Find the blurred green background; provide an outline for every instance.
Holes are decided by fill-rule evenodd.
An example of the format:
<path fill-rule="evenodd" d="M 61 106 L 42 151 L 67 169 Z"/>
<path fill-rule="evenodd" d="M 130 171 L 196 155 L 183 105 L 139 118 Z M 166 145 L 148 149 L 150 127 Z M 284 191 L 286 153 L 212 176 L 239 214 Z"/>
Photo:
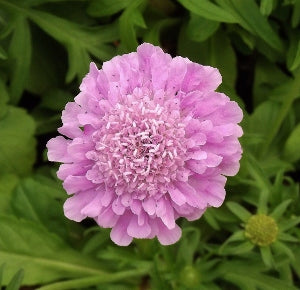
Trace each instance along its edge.
<path fill-rule="evenodd" d="M 143 289 L 264 290 L 279 290 L 300 289 L 300 208 L 299 191 L 300 127 L 300 0 L 76 0 L 0 0 L 0 284 L 8 290 L 53 289 L 99 289 L 110 290 Z M 183 229 L 183 236 L 177 244 L 163 247 L 155 240 L 136 240 L 129 247 L 123 248 L 114 245 L 109 238 L 109 231 L 98 227 L 91 219 L 78 224 L 64 218 L 62 207 L 66 195 L 55 175 L 58 166 L 47 162 L 45 144 L 52 137 L 56 136 L 63 107 L 76 96 L 81 79 L 87 73 L 91 60 L 100 65 L 116 55 L 134 51 L 141 42 L 149 42 L 162 47 L 165 52 L 186 57 L 193 61 L 219 68 L 224 81 L 218 90 L 226 93 L 243 108 L 245 117 L 242 123 L 244 135 L 241 139 L 244 150 L 240 173 L 227 181 L 227 199 L 220 209 L 209 208 L 200 220 L 191 223 L 181 218 L 178 222 Z"/>

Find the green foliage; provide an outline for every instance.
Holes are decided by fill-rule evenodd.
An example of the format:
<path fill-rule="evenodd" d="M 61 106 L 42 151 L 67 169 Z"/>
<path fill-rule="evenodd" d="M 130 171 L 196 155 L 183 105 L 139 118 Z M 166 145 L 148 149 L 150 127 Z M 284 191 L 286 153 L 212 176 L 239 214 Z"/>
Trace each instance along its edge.
<path fill-rule="evenodd" d="M 26 286 L 47 290 L 56 289 L 164 289 L 177 290 L 194 289 L 213 290 L 242 289 L 291 290 L 300 288 L 300 215 L 299 181 L 300 157 L 300 43 L 299 36 L 300 14 L 300 0 L 163 0 L 0 0 L 0 286 L 13 290 Z M 218 90 L 238 102 L 244 111 L 242 146 L 244 151 L 240 171 L 236 177 L 228 178 L 226 199 L 222 208 L 209 208 L 200 220 L 191 222 L 181 219 L 177 221 L 183 229 L 182 239 L 175 245 L 164 247 L 155 240 L 136 240 L 129 247 L 119 248 L 111 242 L 108 229 L 101 229 L 92 221 L 77 224 L 66 219 L 63 214 L 63 204 L 67 196 L 55 175 L 57 167 L 47 162 L 45 156 L 45 144 L 56 132 L 64 106 L 76 96 L 81 79 L 88 70 L 90 61 L 100 64 L 116 55 L 133 51 L 143 40 L 158 45 L 173 56 L 180 55 L 202 64 L 218 67 L 224 81 Z M 248 222 L 255 214 L 274 219 L 273 240 L 266 246 L 260 246 L 252 236 L 246 233 Z M 256 239 L 266 240 L 265 231 L 254 232 Z"/>

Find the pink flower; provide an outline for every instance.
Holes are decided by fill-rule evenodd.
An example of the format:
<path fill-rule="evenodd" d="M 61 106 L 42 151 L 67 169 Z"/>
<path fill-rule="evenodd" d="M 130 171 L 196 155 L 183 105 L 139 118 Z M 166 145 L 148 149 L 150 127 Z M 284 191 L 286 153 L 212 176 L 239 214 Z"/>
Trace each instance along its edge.
<path fill-rule="evenodd" d="M 129 245 L 133 238 L 157 238 L 163 246 L 175 243 L 181 237 L 181 229 L 175 222 L 180 216 L 192 221 L 199 218 L 209 206 L 218 207 L 224 202 L 226 175 L 233 176 L 238 172 L 242 150 L 237 138 L 244 133 L 238 124 L 242 119 L 242 110 L 224 94 L 215 92 L 221 81 L 221 75 L 217 69 L 192 62 L 186 58 L 178 57 L 173 58 L 158 47 L 145 43 L 138 47 L 137 52 L 115 57 L 104 64 L 102 69 L 98 70 L 95 64 L 90 64 L 90 71 L 84 79 L 80 87 L 81 92 L 76 96 L 75 101 L 67 104 L 62 114 L 63 126 L 57 130 L 66 137 L 59 136 L 50 140 L 47 144 L 49 161 L 63 162 L 57 173 L 67 193 L 71 195 L 64 204 L 65 215 L 70 219 L 79 222 L 88 217 L 92 218 L 102 227 L 111 229 L 111 238 L 116 244 L 124 246 Z"/>

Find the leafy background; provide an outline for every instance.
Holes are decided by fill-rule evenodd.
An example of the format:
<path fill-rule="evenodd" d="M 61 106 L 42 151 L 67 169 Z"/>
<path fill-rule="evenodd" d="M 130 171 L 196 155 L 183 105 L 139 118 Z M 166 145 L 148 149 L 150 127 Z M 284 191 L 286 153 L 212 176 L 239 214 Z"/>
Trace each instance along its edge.
<path fill-rule="evenodd" d="M 0 0 L 0 285 L 7 285 L 7 289 L 107 289 L 209 289 L 282 290 L 299 289 L 300 285 L 300 213 L 299 187 L 300 103 L 300 0 L 125 0 Z M 144 41 L 159 45 L 169 54 L 189 57 L 193 61 L 220 68 L 224 81 L 219 90 L 225 92 L 243 108 L 245 116 L 242 125 L 245 133 L 241 140 L 244 150 L 240 173 L 227 181 L 227 200 L 220 209 L 208 209 L 203 218 L 194 222 L 178 221 L 183 228 L 183 236 L 177 244 L 165 248 L 155 240 L 136 240 L 127 248 L 116 247 L 109 239 L 109 231 L 96 227 L 92 220 L 78 224 L 63 217 L 62 206 L 66 196 L 55 174 L 57 166 L 46 161 L 45 144 L 56 132 L 64 105 L 76 96 L 81 78 L 87 73 L 89 62 L 93 60 L 99 65 L 114 56 L 135 50 L 138 44 Z M 245 225 L 253 214 L 265 214 L 275 218 L 279 231 L 277 238 L 271 245 L 263 247 L 255 246 L 245 235 Z"/>

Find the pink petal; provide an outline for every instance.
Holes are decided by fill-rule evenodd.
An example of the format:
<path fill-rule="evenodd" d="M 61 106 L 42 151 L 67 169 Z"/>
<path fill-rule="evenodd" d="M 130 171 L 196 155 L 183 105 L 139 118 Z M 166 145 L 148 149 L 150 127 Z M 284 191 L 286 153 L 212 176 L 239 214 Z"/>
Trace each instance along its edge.
<path fill-rule="evenodd" d="M 57 175 L 59 179 L 63 180 L 67 178 L 70 175 L 76 176 L 77 175 L 81 175 L 85 173 L 89 165 L 89 161 L 87 164 L 87 162 L 85 163 L 79 163 L 73 164 L 75 163 L 67 164 L 61 164 L 58 171 L 57 170 Z"/>
<path fill-rule="evenodd" d="M 82 191 L 84 191 L 93 187 L 95 185 L 88 180 L 87 180 L 85 176 L 69 176 L 64 180 L 63 185 L 64 189 L 70 194 L 76 193 Z"/>
<path fill-rule="evenodd" d="M 104 209 L 103 210 L 103 207 L 101 212 L 99 215 L 96 220 L 99 225 L 104 228 L 109 228 L 114 227 L 119 218 L 119 216 L 114 213 L 111 208 L 112 207 L 108 207 Z"/>
<path fill-rule="evenodd" d="M 127 246 L 131 243 L 133 239 L 132 237 L 128 235 L 127 230 L 130 219 L 130 215 L 128 214 L 123 215 L 125 216 L 120 217 L 118 221 L 114 227 L 112 229 L 110 234 L 111 240 L 115 243 L 120 246 Z"/>
<path fill-rule="evenodd" d="M 138 218 L 136 215 L 132 215 L 131 219 L 128 226 L 127 231 L 128 235 L 135 238 L 147 238 L 151 232 L 151 228 L 147 221 L 147 220 L 141 225 L 140 226 L 138 222 Z"/>
<path fill-rule="evenodd" d="M 71 141 L 67 140 L 63 137 L 62 136 L 58 136 L 49 140 L 46 145 L 46 146 L 48 150 L 48 157 L 49 161 L 65 162 L 66 163 L 72 162 L 72 158 L 68 155 L 67 149 Z"/>
<path fill-rule="evenodd" d="M 170 64 L 170 66 L 167 83 L 166 88 L 167 91 L 171 93 L 175 93 L 177 91 L 181 89 L 181 85 L 187 70 L 187 63 L 188 63 L 187 59 L 181 58 L 183 57 L 178 56 L 178 57 L 173 58 Z"/>
<path fill-rule="evenodd" d="M 96 217 L 99 215 L 102 208 L 101 199 L 101 194 L 98 192 L 97 191 L 95 198 L 86 205 L 81 211 L 82 214 L 87 216 L 90 217 Z"/>
<path fill-rule="evenodd" d="M 156 203 L 154 199 L 155 198 L 149 197 L 143 200 L 142 205 L 144 209 L 150 216 L 154 214 L 156 210 Z"/>
<path fill-rule="evenodd" d="M 78 194 L 73 195 L 73 196 L 68 198 L 64 204 L 64 213 L 66 217 L 77 222 L 79 222 L 88 216 L 86 214 L 81 212 L 84 207 L 93 200 L 96 194 L 95 192 L 91 191 L 86 191 Z"/>
<path fill-rule="evenodd" d="M 159 241 L 162 245 L 170 245 L 175 243 L 180 239 L 181 235 L 181 230 L 180 228 L 176 223 L 175 226 L 173 229 L 169 229 L 161 222 L 157 222 L 158 224 L 158 230 L 157 237 Z"/>
<path fill-rule="evenodd" d="M 186 201 L 185 195 L 178 189 L 177 188 L 172 186 L 173 187 L 169 187 L 168 191 L 171 198 L 175 203 L 179 205 L 179 206 L 184 204 Z"/>

